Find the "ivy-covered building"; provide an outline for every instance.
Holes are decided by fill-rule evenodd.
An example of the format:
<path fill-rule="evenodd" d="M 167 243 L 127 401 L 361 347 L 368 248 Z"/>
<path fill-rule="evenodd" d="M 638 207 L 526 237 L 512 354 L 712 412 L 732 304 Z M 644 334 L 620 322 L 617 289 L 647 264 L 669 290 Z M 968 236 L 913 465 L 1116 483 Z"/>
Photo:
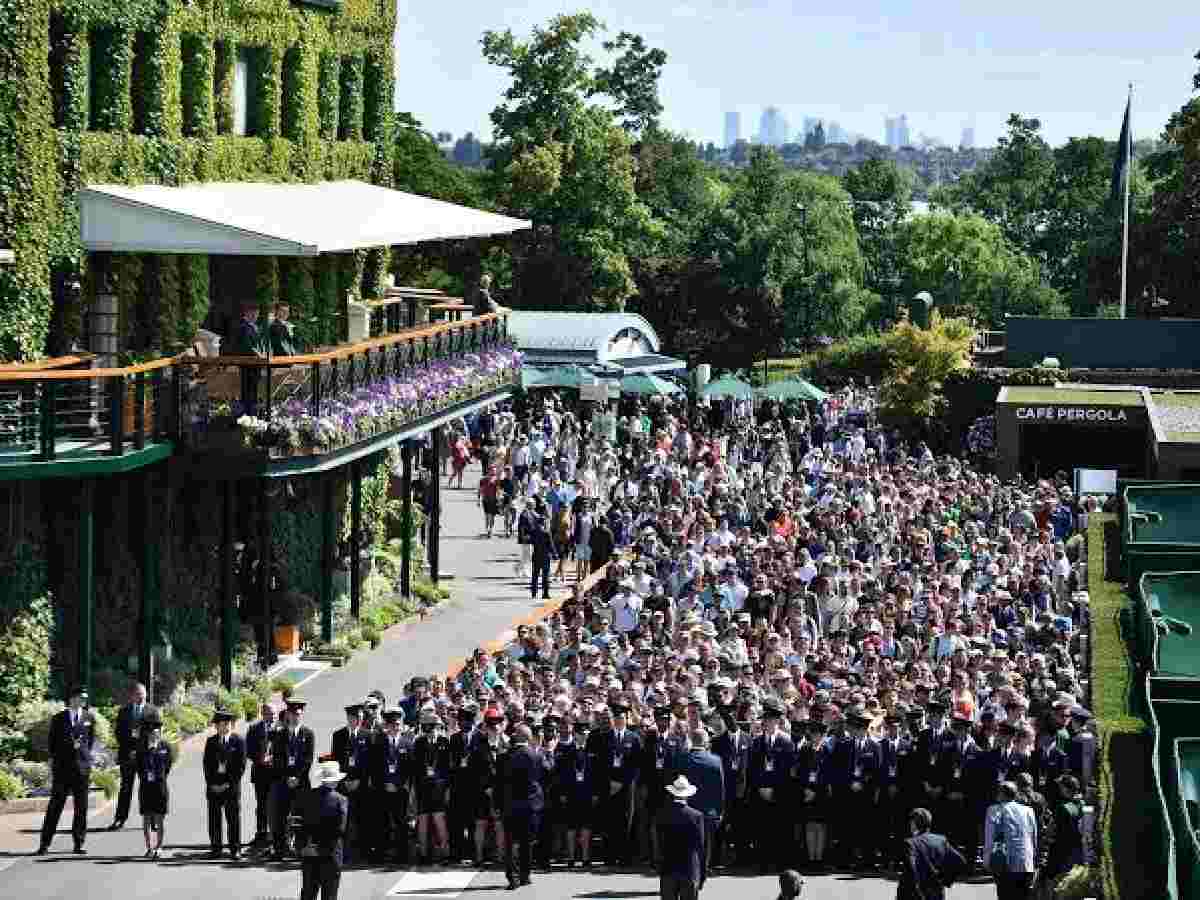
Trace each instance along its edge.
<path fill-rule="evenodd" d="M 287 299 L 298 334 L 309 347 L 334 348 L 282 374 L 255 369 L 268 415 L 280 382 L 311 424 L 334 397 L 426 367 L 498 346 L 505 336 L 502 315 L 347 346 L 351 301 L 383 297 L 391 250 L 361 243 L 338 251 L 263 256 L 242 248 L 227 252 L 110 252 L 81 240 L 80 192 L 97 185 L 180 187 L 216 182 L 361 182 L 390 188 L 393 174 L 394 3 L 379 0 L 0 0 L 0 249 L 11 249 L 14 261 L 0 270 L 0 634 L 40 597 L 53 596 L 55 662 L 61 677 L 117 681 L 146 668 L 150 645 L 172 645 L 175 665 L 211 671 L 220 656 L 227 682 L 230 648 L 253 637 L 233 614 L 232 546 L 266 547 L 297 591 L 320 597 L 328 620 L 331 548 L 352 526 L 353 547 L 387 515 L 386 450 L 403 444 L 408 460 L 415 440 L 449 416 L 503 397 L 508 373 L 490 372 L 484 387 L 446 389 L 443 408 L 421 403 L 422 418 L 404 411 L 319 447 L 252 447 L 256 457 L 231 464 L 185 438 L 197 412 L 186 405 L 188 385 L 239 374 L 169 362 L 195 341 L 199 328 L 230 336 L 244 302 L 257 301 L 263 321 L 272 302 Z M 43 368 L 90 369 L 80 380 L 31 380 Z M 30 462 L 5 466 L 24 452 Z"/>

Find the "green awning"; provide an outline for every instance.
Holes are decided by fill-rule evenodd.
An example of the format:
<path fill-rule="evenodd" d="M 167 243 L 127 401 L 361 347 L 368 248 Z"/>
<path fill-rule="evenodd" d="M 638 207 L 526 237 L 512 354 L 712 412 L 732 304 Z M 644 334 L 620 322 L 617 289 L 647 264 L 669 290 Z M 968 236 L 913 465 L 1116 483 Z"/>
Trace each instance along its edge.
<path fill-rule="evenodd" d="M 577 366 L 561 366 L 549 369 L 522 368 L 522 386 L 526 388 L 572 388 L 577 389 L 586 378 L 590 378 L 584 370 Z"/>
<path fill-rule="evenodd" d="M 732 397 L 738 399 L 751 399 L 755 396 L 753 387 L 747 383 L 730 376 L 726 376 L 708 384 L 700 393 L 701 397 L 715 398 Z"/>
<path fill-rule="evenodd" d="M 637 374 L 623 377 L 620 382 L 620 389 L 622 393 L 649 395 L 669 395 L 677 393 L 682 390 L 677 384 L 669 380 L 650 374 Z"/>
<path fill-rule="evenodd" d="M 824 401 L 828 396 L 825 392 L 803 379 L 795 378 L 772 382 L 756 390 L 757 396 L 778 400 L 798 399 L 816 402 Z"/>

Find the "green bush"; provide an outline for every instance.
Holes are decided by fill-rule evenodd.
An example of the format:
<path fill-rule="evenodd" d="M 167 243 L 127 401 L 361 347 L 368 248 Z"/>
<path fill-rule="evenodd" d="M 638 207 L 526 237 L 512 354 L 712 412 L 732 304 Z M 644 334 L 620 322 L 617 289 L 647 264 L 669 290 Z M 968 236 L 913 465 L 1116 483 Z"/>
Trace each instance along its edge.
<path fill-rule="evenodd" d="M 270 686 L 273 693 L 280 693 L 285 699 L 291 695 L 293 688 L 291 682 L 285 679 L 277 678 L 271 681 Z"/>
<path fill-rule="evenodd" d="M 164 729 L 169 721 L 174 726 L 180 737 L 185 738 L 205 731 L 210 725 L 213 710 L 205 707 L 194 706 L 187 704 L 180 704 L 169 708 L 163 713 Z"/>
<path fill-rule="evenodd" d="M 235 692 L 222 688 L 218 690 L 216 698 L 216 707 L 231 712 L 240 717 L 242 708 L 241 696 Z"/>
<path fill-rule="evenodd" d="M 0 763 L 23 758 L 29 753 L 30 745 L 29 741 L 24 732 L 4 729 L 0 729 Z"/>
<path fill-rule="evenodd" d="M 9 771 L 20 778 L 31 789 L 48 787 L 50 783 L 50 768 L 47 763 L 31 761 L 24 759 L 17 759 L 3 766 Z"/>
<path fill-rule="evenodd" d="M 20 799 L 26 796 L 27 790 L 25 783 L 20 777 L 0 767 L 0 801 L 10 801 Z"/>
<path fill-rule="evenodd" d="M 237 700 L 238 704 L 237 709 L 239 716 L 248 722 L 252 722 L 257 718 L 260 707 L 263 702 L 255 692 L 243 689 L 238 692 Z"/>
<path fill-rule="evenodd" d="M 110 800 L 117 795 L 120 785 L 120 768 L 115 766 L 109 768 L 92 770 L 90 782 L 91 786 L 100 789 L 103 793 L 106 799 Z"/>
<path fill-rule="evenodd" d="M 363 641 L 369 644 L 373 648 L 379 645 L 382 639 L 382 632 L 376 628 L 364 626 L 362 630 L 362 637 Z"/>
<path fill-rule="evenodd" d="M 31 703 L 46 698 L 50 683 L 50 659 L 53 624 L 52 600 L 45 588 L 45 563 L 32 547 L 24 542 L 15 545 L 8 558 L 0 561 L 0 580 L 6 587 L 0 598 L 0 727 L 15 727 L 19 710 Z"/>

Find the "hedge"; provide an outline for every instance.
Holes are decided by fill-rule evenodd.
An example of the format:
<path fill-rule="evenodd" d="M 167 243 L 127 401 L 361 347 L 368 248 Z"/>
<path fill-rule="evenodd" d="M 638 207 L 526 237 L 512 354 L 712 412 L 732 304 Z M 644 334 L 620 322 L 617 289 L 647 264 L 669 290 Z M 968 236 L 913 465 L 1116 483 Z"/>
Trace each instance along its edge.
<path fill-rule="evenodd" d="M 17 264 L 0 269 L 0 361 L 33 359 L 66 349 L 83 334 L 83 313 L 96 281 L 80 245 L 76 194 L 81 184 L 105 182 L 174 184 L 219 180 L 315 181 L 353 178 L 385 183 L 391 178 L 394 6 L 374 0 L 344 0 L 338 12 L 296 5 L 286 0 L 128 0 L 119 4 L 89 0 L 0 0 L 0 191 L 0 245 L 13 247 Z M 208 310 L 208 260 L 186 260 L 171 264 L 140 262 L 127 293 L 122 324 L 128 350 L 169 352 L 191 337 Z M 247 51 L 255 90 L 247 110 L 251 137 L 233 136 L 233 73 L 240 47 Z M 338 334 L 341 296 L 307 304 L 304 270 L 296 282 L 298 307 L 326 308 L 334 319 L 317 330 Z M 387 254 L 376 250 L 365 273 L 362 258 L 349 268 L 358 295 L 364 276 L 380 271 Z M 86 286 L 82 294 L 70 288 L 75 281 Z"/>
<path fill-rule="evenodd" d="M 1088 532 L 1088 587 L 1090 596 L 1092 705 L 1100 742 L 1098 787 L 1099 791 L 1098 852 L 1102 892 L 1106 900 L 1127 900 L 1163 894 L 1151 890 L 1150 879 L 1157 876 L 1145 861 L 1157 858 L 1163 845 L 1162 823 L 1148 800 L 1154 793 L 1151 767 L 1152 739 L 1145 720 L 1133 712 L 1137 709 L 1135 669 L 1123 625 L 1129 609 L 1129 600 L 1121 583 L 1105 580 L 1105 525 L 1116 520 L 1110 513 L 1091 516 Z"/>

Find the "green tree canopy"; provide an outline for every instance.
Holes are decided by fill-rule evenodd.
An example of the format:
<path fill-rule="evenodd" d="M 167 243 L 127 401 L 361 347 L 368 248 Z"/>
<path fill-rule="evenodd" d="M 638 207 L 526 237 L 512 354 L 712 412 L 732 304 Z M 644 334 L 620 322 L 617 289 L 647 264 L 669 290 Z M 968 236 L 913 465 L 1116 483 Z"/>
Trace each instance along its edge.
<path fill-rule="evenodd" d="M 432 137 L 410 113 L 400 112 L 395 115 L 395 136 L 394 181 L 396 189 L 481 209 L 486 206 L 481 184 L 473 174 L 447 161 Z"/>

